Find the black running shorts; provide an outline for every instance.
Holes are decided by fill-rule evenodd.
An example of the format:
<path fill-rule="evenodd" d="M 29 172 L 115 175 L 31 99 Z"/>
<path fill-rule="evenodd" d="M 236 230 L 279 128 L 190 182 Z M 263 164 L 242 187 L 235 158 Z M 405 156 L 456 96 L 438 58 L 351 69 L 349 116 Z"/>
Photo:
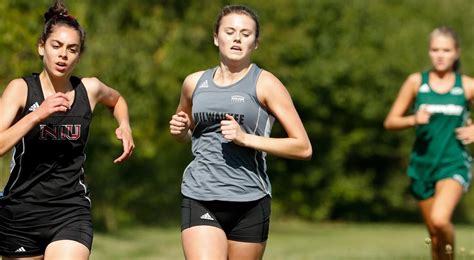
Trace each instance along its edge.
<path fill-rule="evenodd" d="M 182 223 L 181 230 L 200 225 L 207 225 L 217 227 L 223 230 L 229 240 L 244 242 L 251 242 L 258 243 L 265 242 L 268 238 L 271 209 L 271 199 L 268 195 L 258 200 L 247 202 L 206 201 L 201 201 L 186 197 L 183 198 L 182 205 Z"/>
<path fill-rule="evenodd" d="M 76 241 L 84 245 L 90 250 L 92 245 L 93 236 L 91 216 L 89 208 L 76 206 L 72 207 L 46 207 L 34 205 L 16 204 L 18 205 L 0 205 L 0 255 L 8 257 L 19 257 L 43 255 L 48 245 L 52 242 L 60 240 L 71 240 Z"/>

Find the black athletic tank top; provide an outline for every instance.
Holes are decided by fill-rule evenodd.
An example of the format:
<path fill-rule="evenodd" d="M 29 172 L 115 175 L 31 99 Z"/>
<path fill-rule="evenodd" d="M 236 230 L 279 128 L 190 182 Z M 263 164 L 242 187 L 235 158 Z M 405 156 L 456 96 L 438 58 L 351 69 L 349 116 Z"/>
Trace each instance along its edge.
<path fill-rule="evenodd" d="M 3 200 L 13 203 L 27 203 L 49 205 L 77 205 L 90 206 L 89 192 L 85 184 L 83 165 L 86 158 L 85 151 L 85 146 L 87 142 L 90 122 L 92 118 L 92 113 L 86 90 L 80 79 L 75 77 L 71 77 L 71 83 L 75 91 L 74 100 L 70 110 L 53 114 L 36 126 L 15 145 L 10 168 L 10 177 L 5 187 Z M 23 79 L 27 82 L 28 90 L 26 105 L 21 117 L 33 112 L 45 100 L 38 74 L 34 74 Z"/>

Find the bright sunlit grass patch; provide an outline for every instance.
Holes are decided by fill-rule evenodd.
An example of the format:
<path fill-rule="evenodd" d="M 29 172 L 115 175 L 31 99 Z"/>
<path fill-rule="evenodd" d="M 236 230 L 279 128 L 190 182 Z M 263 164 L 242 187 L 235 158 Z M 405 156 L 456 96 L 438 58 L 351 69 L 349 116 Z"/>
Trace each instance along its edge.
<path fill-rule="evenodd" d="M 430 249 L 425 240 L 428 235 L 423 224 L 378 224 L 369 223 L 365 224 L 353 223 L 311 223 L 295 221 L 274 221 L 271 225 L 270 235 L 264 259 L 279 260 L 298 259 L 296 260 L 322 259 L 326 260 L 341 259 L 430 259 Z M 95 234 L 93 253 L 91 259 L 95 260 L 104 259 L 183 259 L 180 237 L 180 230 L 178 225 L 174 228 L 143 227 L 124 230 L 114 234 Z M 456 255 L 456 259 L 474 259 L 474 226 L 456 225 L 456 246 L 452 249 Z"/>

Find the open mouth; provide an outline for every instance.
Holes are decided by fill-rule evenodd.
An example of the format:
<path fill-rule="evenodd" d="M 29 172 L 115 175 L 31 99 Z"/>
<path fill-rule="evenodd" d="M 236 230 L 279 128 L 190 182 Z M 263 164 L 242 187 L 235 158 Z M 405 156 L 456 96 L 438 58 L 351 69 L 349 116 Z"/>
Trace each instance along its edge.
<path fill-rule="evenodd" d="M 56 66 L 58 71 L 62 72 L 66 70 L 67 66 L 67 64 L 63 62 L 59 62 L 55 63 Z"/>

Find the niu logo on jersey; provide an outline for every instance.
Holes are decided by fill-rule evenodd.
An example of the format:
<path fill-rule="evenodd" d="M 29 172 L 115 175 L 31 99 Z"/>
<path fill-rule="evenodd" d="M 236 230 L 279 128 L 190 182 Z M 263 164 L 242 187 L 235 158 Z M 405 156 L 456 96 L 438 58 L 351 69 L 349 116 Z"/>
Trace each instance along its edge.
<path fill-rule="evenodd" d="M 73 125 L 40 125 L 40 135 L 39 139 L 42 140 L 76 140 L 80 138 L 81 134 L 81 125 L 77 124 Z"/>

